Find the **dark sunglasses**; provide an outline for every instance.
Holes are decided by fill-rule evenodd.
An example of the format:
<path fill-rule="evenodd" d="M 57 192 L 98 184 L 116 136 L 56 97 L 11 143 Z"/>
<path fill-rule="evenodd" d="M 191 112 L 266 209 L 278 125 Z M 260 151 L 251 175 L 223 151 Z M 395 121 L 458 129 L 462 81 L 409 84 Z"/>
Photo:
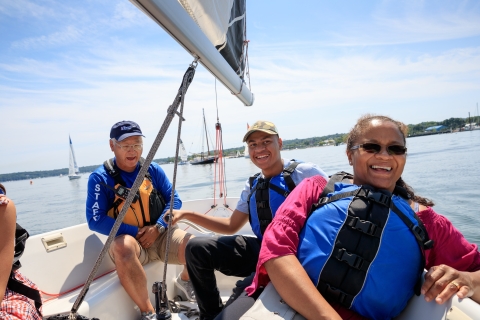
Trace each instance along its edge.
<path fill-rule="evenodd" d="M 351 150 L 353 150 L 361 148 L 367 152 L 368 153 L 378 153 L 381 151 L 382 147 L 381 145 L 374 143 L 365 143 L 363 144 L 362 144 L 351 147 Z M 386 147 L 387 153 L 390 155 L 403 155 L 406 153 L 407 149 L 406 147 L 399 145 L 391 145 Z"/>

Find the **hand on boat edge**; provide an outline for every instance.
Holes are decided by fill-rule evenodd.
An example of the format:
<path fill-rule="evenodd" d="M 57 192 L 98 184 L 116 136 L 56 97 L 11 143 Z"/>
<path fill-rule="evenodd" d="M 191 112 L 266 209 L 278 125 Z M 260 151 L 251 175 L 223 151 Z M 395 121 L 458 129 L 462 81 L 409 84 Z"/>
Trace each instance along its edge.
<path fill-rule="evenodd" d="M 461 272 L 451 267 L 442 264 L 442 265 L 431 267 L 425 275 L 425 281 L 421 288 L 421 293 L 425 295 L 425 300 L 428 302 L 434 300 L 437 304 L 442 304 L 447 301 L 456 294 L 461 299 L 471 297 L 474 293 L 474 282 L 471 277 L 472 273 L 468 272 Z"/>

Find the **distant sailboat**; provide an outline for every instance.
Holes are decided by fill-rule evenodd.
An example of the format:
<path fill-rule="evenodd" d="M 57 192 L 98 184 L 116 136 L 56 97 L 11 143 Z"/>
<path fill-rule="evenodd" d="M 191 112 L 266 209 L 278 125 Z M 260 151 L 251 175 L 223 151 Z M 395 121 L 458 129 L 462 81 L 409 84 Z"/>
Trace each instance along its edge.
<path fill-rule="evenodd" d="M 181 165 L 184 165 L 188 163 L 187 161 L 188 157 L 187 153 L 182 140 L 180 138 L 180 150 L 179 148 L 180 159 L 181 161 L 177 164 Z"/>
<path fill-rule="evenodd" d="M 70 147 L 70 151 L 69 168 L 69 172 L 68 176 L 70 180 L 77 179 L 78 179 L 82 176 L 79 175 L 79 169 L 77 164 L 73 147 L 72 142 L 70 137 L 69 135 Z"/>
<path fill-rule="evenodd" d="M 210 155 L 209 142 L 206 124 L 204 111 L 202 109 L 203 113 L 203 124 L 202 131 L 204 131 L 205 135 L 205 140 L 202 140 L 202 152 L 201 152 L 199 157 L 196 158 L 190 162 L 193 165 L 214 163 L 217 158 L 216 156 L 212 155 Z M 203 149 L 204 145 L 203 144 L 206 139 L 207 147 L 207 153 L 205 156 Z M 202 136 L 203 138 L 203 134 L 202 132 Z"/>
<path fill-rule="evenodd" d="M 250 158 L 248 150 L 248 145 L 246 145 L 244 151 L 244 158 Z M 248 123 L 247 124 L 247 131 L 248 131 L 250 127 Z"/>

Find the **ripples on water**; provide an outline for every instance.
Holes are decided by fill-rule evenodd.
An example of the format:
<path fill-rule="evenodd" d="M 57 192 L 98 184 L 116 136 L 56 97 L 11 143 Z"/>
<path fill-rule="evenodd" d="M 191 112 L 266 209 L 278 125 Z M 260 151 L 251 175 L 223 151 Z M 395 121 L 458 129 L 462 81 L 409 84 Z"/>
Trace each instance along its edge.
<path fill-rule="evenodd" d="M 428 136 L 407 139 L 408 154 L 406 167 L 403 176 L 404 180 L 414 188 L 417 193 L 434 200 L 436 211 L 448 217 L 465 236 L 470 241 L 480 244 L 480 236 L 477 230 L 480 226 L 478 217 L 480 212 L 480 192 L 478 186 L 480 175 L 480 130 L 475 131 Z M 28 180 L 5 182 L 8 194 L 16 203 L 19 223 L 26 227 L 32 235 L 85 222 L 85 203 L 88 174 L 84 174 L 81 179 L 69 181 L 67 176 L 35 179 L 31 186 Z M 214 165 L 184 165 L 177 168 L 177 188 L 182 200 L 191 200 L 213 196 L 213 187 Z M 289 159 L 293 158 L 316 163 L 329 175 L 339 171 L 351 171 L 345 153 L 345 146 L 330 146 L 298 150 L 282 151 L 282 157 Z M 228 196 L 238 196 L 247 178 L 251 175 L 259 171 L 249 159 L 241 158 L 225 159 Z M 171 180 L 173 175 L 173 164 L 162 166 Z"/>

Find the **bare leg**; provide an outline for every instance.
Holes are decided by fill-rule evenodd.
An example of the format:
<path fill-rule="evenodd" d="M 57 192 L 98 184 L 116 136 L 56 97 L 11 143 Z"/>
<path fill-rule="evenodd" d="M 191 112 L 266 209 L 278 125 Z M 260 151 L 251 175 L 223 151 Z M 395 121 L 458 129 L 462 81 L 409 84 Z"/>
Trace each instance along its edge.
<path fill-rule="evenodd" d="M 123 235 L 116 238 L 113 242 L 110 248 L 110 252 L 114 258 L 118 276 L 122 285 L 127 293 L 139 308 L 142 312 L 155 311 L 150 301 L 148 296 L 146 275 L 142 266 L 138 258 L 140 254 L 140 248 L 135 238 L 128 235 Z"/>

